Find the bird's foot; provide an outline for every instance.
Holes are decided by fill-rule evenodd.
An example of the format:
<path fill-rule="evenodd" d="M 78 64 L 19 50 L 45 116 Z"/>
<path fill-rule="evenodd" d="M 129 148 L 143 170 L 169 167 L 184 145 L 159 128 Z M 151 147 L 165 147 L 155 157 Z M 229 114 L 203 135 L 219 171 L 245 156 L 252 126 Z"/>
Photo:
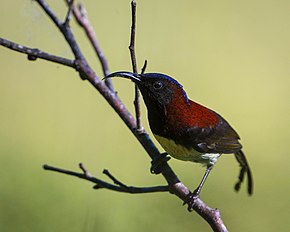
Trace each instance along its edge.
<path fill-rule="evenodd" d="M 187 204 L 188 205 L 187 210 L 190 212 L 194 211 L 193 210 L 194 205 L 196 200 L 197 199 L 199 198 L 199 194 L 200 194 L 198 190 L 199 189 L 197 189 L 192 192 L 194 193 L 190 193 L 186 196 L 186 200 L 183 203 L 183 205 Z"/>
<path fill-rule="evenodd" d="M 152 174 L 160 174 L 161 172 L 161 168 L 162 164 L 163 164 L 169 160 L 170 160 L 170 158 L 167 153 L 163 153 L 161 154 L 156 158 L 151 161 L 151 166 L 150 170 Z"/>

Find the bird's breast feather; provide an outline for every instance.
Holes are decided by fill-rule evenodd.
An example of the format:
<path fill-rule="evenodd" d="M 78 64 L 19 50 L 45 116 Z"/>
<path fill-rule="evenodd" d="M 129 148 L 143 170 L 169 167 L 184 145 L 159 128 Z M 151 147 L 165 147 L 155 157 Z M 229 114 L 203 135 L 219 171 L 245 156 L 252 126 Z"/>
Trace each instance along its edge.
<path fill-rule="evenodd" d="M 174 140 L 170 139 L 154 134 L 154 135 L 156 139 L 168 154 L 175 158 L 180 160 L 187 161 L 195 162 L 205 164 L 203 165 L 213 164 L 215 163 L 220 155 L 219 153 L 203 153 L 199 152 L 192 147 L 187 147 L 180 144 L 177 144 Z"/>

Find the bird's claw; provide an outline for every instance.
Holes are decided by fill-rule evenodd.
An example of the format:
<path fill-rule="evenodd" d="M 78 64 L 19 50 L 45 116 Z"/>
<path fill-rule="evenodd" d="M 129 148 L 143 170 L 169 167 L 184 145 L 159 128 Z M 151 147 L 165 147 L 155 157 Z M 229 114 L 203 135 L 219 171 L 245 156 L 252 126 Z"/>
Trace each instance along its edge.
<path fill-rule="evenodd" d="M 170 158 L 167 153 L 163 153 L 161 154 L 156 158 L 151 161 L 151 166 L 150 170 L 152 174 L 160 174 L 161 172 L 161 167 L 163 163 L 168 161 L 169 159 L 170 161 Z"/>
<path fill-rule="evenodd" d="M 193 193 L 189 193 L 186 197 L 185 202 L 184 200 L 183 205 L 187 205 L 186 204 L 188 205 L 187 210 L 190 212 L 194 211 L 193 210 L 194 205 L 196 200 L 197 199 L 199 198 L 199 194 L 197 190 L 196 189 Z"/>

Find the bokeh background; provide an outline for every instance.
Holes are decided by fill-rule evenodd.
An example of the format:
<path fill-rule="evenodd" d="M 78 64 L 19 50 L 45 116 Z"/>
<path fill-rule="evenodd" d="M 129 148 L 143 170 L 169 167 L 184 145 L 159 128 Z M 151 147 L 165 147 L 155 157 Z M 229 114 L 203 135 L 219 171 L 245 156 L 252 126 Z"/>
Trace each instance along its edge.
<path fill-rule="evenodd" d="M 214 109 L 225 117 L 239 133 L 254 176 L 254 195 L 248 198 L 244 184 L 239 194 L 232 191 L 240 170 L 233 155 L 225 155 L 220 159 L 202 191 L 202 198 L 209 206 L 219 208 L 229 231 L 289 231 L 290 201 L 290 140 L 290 2 L 286 0 L 205 1 L 139 0 L 137 12 L 137 55 L 139 67 L 148 59 L 148 72 L 161 72 L 173 76 L 183 84 L 189 96 L 196 101 Z M 150 161 L 143 149 L 114 112 L 95 89 L 87 82 L 81 81 L 74 70 L 41 60 L 31 62 L 23 55 L 0 46 L 0 231 L 71 231 L 168 231 L 210 231 L 209 226 L 195 213 L 188 213 L 177 198 L 169 194 L 163 193 L 136 195 L 123 194 L 105 190 L 94 191 L 90 183 L 65 175 L 44 171 L 41 166 L 45 163 L 78 171 L 78 162 L 83 162 L 95 176 L 107 179 L 101 172 L 106 168 L 128 185 L 146 186 L 164 184 L 163 177 L 149 174 Z M 0 17 L 0 36 L 16 42 L 62 56 L 72 58 L 70 50 L 55 27 L 34 1 L 13 0 L 1 4 Z M 128 48 L 131 16 L 129 0 L 85 0 L 85 4 L 101 45 L 107 57 L 112 71 L 131 70 Z M 193 189 L 197 186 L 205 170 L 198 165 L 171 159 L 170 163 L 182 181 Z M 84 52 L 97 73 L 102 76 L 100 66 L 81 29 L 73 21 L 72 26 Z M 114 80 L 115 88 L 127 106 L 132 112 L 133 84 L 124 80 Z M 63 1 L 50 0 L 49 3 L 62 19 L 66 12 Z M 146 110 L 143 106 L 143 121 L 147 129 Z"/>

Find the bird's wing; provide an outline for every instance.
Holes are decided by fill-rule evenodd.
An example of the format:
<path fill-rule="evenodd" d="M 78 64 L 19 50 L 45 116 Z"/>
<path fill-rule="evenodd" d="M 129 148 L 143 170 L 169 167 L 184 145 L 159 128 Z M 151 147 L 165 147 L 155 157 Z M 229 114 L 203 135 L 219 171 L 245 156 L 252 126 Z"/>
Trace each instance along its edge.
<path fill-rule="evenodd" d="M 197 126 L 192 127 L 187 129 L 186 138 L 180 139 L 181 144 L 183 140 L 185 146 L 192 146 L 198 151 L 205 153 L 218 153 L 223 154 L 221 153 L 228 154 L 235 153 L 241 150 L 242 146 L 239 142 L 239 136 L 235 131 L 227 122 L 227 121 L 217 114 L 218 120 L 215 126 L 210 126 L 201 128 Z"/>

